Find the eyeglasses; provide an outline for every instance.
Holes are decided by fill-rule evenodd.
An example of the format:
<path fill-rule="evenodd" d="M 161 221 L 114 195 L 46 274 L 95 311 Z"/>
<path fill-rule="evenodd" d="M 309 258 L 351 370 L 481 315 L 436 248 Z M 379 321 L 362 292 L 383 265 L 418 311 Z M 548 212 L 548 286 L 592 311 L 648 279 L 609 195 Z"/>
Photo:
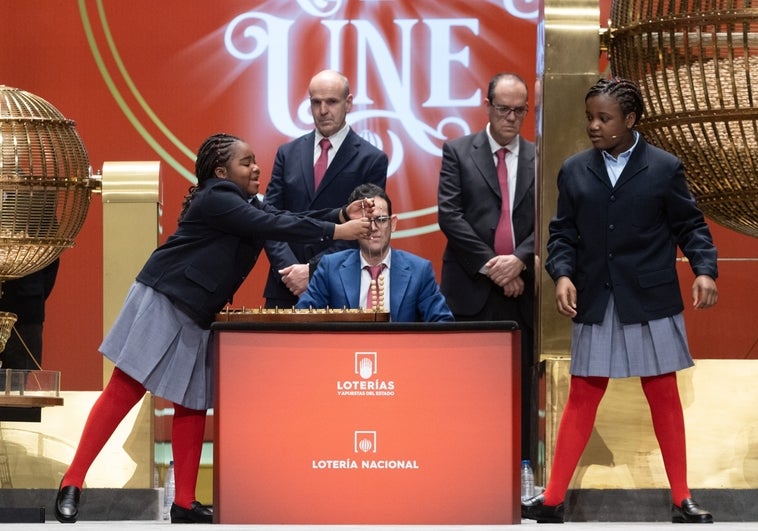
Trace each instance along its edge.
<path fill-rule="evenodd" d="M 379 216 L 369 219 L 370 223 L 374 223 L 377 227 L 386 225 L 389 221 L 391 219 L 390 216 Z"/>
<path fill-rule="evenodd" d="M 520 119 L 524 117 L 528 110 L 527 106 L 514 107 L 499 105 L 491 104 L 490 107 L 494 109 L 497 114 L 502 117 L 508 117 L 512 112 L 515 117 Z"/>

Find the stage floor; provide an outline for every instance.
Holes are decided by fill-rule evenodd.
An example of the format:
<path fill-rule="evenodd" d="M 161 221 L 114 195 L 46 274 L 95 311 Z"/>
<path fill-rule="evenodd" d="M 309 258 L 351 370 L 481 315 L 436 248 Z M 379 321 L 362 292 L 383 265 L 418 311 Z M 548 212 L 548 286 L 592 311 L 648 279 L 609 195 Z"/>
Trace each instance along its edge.
<path fill-rule="evenodd" d="M 508 531 L 516 528 L 516 526 L 404 526 L 328 525 L 213 525 L 199 524 L 191 529 L 211 531 L 229 530 L 270 531 Z M 99 531 L 104 530 L 115 531 L 119 530 L 128 531 L 152 531 L 165 530 L 170 524 L 166 521 L 81 521 L 71 528 L 75 531 Z M 672 523 L 660 522 L 653 523 L 644 522 L 620 523 L 616 522 L 569 522 L 564 524 L 573 531 L 587 530 L 598 531 L 603 530 L 620 531 L 625 530 L 672 531 Z M 717 522 L 706 529 L 751 530 L 758 530 L 758 522 Z M 54 521 L 49 521 L 45 524 L 3 524 L 3 530 L 45 531 L 58 523 Z M 532 529 L 539 524 L 532 521 L 524 521 L 521 525 Z M 545 525 L 540 525 L 541 530 L 545 529 Z"/>

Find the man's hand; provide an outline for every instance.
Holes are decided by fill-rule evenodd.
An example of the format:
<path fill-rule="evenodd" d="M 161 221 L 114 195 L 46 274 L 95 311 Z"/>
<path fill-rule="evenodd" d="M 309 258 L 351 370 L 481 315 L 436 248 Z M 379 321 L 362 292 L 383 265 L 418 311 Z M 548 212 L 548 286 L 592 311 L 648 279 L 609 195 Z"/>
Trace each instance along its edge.
<path fill-rule="evenodd" d="M 524 280 L 520 277 L 516 277 L 504 285 L 503 288 L 504 295 L 507 297 L 517 297 L 523 294 L 524 288 Z"/>
<path fill-rule="evenodd" d="M 488 277 L 496 284 L 501 287 L 505 287 L 510 282 L 516 278 L 519 278 L 520 273 L 525 269 L 525 264 L 519 258 L 514 255 L 498 255 L 489 260 L 485 265 Z"/>
<path fill-rule="evenodd" d="M 294 295 L 299 297 L 306 289 L 309 281 L 309 264 L 293 264 L 277 271 L 279 273 L 283 282 Z"/>

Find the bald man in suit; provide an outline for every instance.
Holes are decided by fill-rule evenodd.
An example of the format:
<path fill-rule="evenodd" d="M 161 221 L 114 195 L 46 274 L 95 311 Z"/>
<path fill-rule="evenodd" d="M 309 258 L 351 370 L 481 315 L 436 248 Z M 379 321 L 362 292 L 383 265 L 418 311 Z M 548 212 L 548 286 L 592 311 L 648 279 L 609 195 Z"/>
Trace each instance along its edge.
<path fill-rule="evenodd" d="M 266 189 L 265 201 L 277 209 L 297 212 L 341 207 L 355 188 L 362 183 L 372 183 L 382 188 L 386 185 L 388 162 L 387 155 L 359 135 L 346 123 L 346 116 L 352 108 L 353 99 L 347 78 L 338 72 L 327 70 L 315 74 L 308 87 L 315 130 L 282 146 L 277 151 L 270 181 Z M 357 246 L 356 242 L 330 242 L 301 244 L 295 243 L 267 242 L 265 249 L 271 265 L 264 290 L 265 304 L 268 308 L 288 308 L 294 306 L 305 289 L 318 261 L 324 254 Z M 326 170 L 321 180 L 317 184 L 316 169 L 322 156 Z M 324 139 L 330 141 L 325 149 L 322 145 Z"/>

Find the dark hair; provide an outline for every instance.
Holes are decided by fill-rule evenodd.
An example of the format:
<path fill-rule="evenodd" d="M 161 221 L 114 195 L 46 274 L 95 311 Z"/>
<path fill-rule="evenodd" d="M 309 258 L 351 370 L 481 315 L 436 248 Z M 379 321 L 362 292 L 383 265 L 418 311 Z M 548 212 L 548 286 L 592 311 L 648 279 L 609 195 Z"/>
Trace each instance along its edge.
<path fill-rule="evenodd" d="M 515 73 L 511 72 L 501 72 L 494 75 L 494 77 L 490 80 L 487 91 L 487 98 L 489 102 L 493 102 L 495 95 L 495 89 L 497 85 L 501 80 L 506 79 L 510 79 L 521 83 L 527 90 L 527 102 L 528 100 L 528 88 L 526 83 L 522 77 Z"/>
<path fill-rule="evenodd" d="M 638 85 L 632 81 L 627 79 L 618 78 L 606 79 L 604 78 L 597 81 L 588 91 L 585 97 L 585 102 L 590 98 L 605 94 L 614 98 L 619 104 L 624 116 L 634 112 L 636 116 L 634 126 L 638 123 L 644 112 L 644 103 L 641 91 Z"/>
<path fill-rule="evenodd" d="M 198 150 L 195 165 L 195 175 L 197 179 L 197 184 L 190 187 L 187 194 L 184 198 L 181 211 L 179 217 L 179 222 L 183 219 L 197 190 L 202 187 L 205 182 L 215 177 L 215 170 L 219 167 L 226 167 L 231 157 L 231 148 L 233 144 L 242 140 L 235 136 L 223 133 L 218 133 L 209 137 L 203 142 Z"/>
<path fill-rule="evenodd" d="M 366 198 L 379 197 L 387 202 L 388 215 L 392 215 L 392 208 L 391 201 L 385 190 L 379 186 L 372 183 L 364 183 L 355 188 L 348 198 L 348 204 L 360 199 Z"/>

